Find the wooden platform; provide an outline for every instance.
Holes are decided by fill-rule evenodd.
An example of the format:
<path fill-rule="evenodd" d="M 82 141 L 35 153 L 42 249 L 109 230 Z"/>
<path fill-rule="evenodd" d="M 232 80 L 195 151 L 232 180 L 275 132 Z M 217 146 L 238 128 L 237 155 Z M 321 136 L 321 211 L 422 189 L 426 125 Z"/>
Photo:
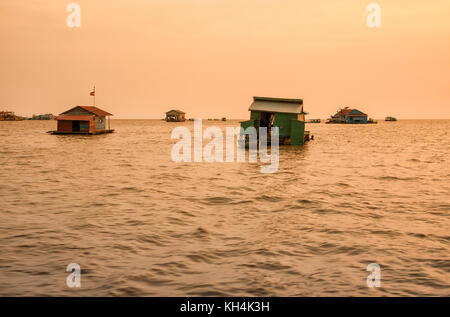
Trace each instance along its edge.
<path fill-rule="evenodd" d="M 355 125 L 372 124 L 377 124 L 377 121 L 370 121 L 369 123 L 369 121 L 365 123 L 361 122 L 330 122 L 328 121 L 324 123 L 329 124 L 342 124 Z"/>
<path fill-rule="evenodd" d="M 79 132 L 81 131 L 75 132 L 71 132 L 53 131 L 48 131 L 48 133 L 55 135 L 96 135 L 100 134 L 113 133 L 114 131 L 114 129 L 110 129 L 108 130 L 104 130 L 93 132 Z"/>
<path fill-rule="evenodd" d="M 304 136 L 303 145 L 304 145 L 308 142 L 314 139 L 314 136 L 307 130 L 304 131 Z M 280 137 L 279 141 L 279 145 L 291 145 L 291 138 L 289 137 Z M 249 148 L 249 135 L 246 135 L 245 138 L 245 148 Z M 269 136 L 266 141 L 267 142 L 267 146 L 271 146 L 271 139 Z M 259 147 L 259 140 L 257 143 L 258 149 Z"/>

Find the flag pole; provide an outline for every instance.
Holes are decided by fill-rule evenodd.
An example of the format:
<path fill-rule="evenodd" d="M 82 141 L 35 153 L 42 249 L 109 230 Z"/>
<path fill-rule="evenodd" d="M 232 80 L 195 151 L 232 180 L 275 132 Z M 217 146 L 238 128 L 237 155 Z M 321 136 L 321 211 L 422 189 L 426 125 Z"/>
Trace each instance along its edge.
<path fill-rule="evenodd" d="M 96 93 L 95 90 L 95 86 L 94 84 L 94 97 L 93 95 L 94 99 L 94 106 L 96 106 L 95 100 L 96 96 L 95 97 Z"/>

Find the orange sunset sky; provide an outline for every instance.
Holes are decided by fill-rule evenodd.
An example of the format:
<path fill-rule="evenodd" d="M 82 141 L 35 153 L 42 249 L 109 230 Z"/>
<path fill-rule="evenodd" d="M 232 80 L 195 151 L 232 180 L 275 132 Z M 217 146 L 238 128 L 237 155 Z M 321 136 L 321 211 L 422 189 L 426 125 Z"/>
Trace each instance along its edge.
<path fill-rule="evenodd" d="M 174 108 L 186 111 L 188 117 L 211 118 L 247 118 L 252 95 L 304 99 L 305 108 L 310 114 L 309 118 L 326 118 L 342 105 L 356 106 L 376 119 L 391 115 L 402 119 L 425 118 L 450 118 L 450 0 L 381 0 L 377 1 L 343 0 L 138 0 L 19 1 L 0 0 L 0 110 L 10 110 L 25 116 L 49 112 L 57 114 L 74 105 L 93 103 L 89 93 L 95 82 L 97 90 L 97 106 L 114 113 L 115 118 L 162 118 L 165 111 Z M 68 28 L 66 7 L 71 1 L 81 5 L 81 28 Z M 368 28 L 366 6 L 376 1 L 381 7 L 381 28 Z"/>

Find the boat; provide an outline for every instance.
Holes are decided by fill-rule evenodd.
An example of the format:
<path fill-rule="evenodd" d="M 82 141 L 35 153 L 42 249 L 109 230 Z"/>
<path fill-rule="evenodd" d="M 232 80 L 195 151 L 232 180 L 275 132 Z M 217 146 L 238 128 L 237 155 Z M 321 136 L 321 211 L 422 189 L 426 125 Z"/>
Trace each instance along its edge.
<path fill-rule="evenodd" d="M 385 117 L 385 121 L 396 121 L 398 120 L 394 117 L 389 116 Z"/>

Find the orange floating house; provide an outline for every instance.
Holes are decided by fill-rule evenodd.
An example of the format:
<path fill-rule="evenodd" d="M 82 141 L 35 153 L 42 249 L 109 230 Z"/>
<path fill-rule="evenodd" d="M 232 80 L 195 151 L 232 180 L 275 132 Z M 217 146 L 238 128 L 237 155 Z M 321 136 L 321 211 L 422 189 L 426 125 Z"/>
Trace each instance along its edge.
<path fill-rule="evenodd" d="M 62 113 L 56 118 L 57 122 L 57 130 L 49 133 L 56 134 L 84 134 L 88 135 L 110 133 L 114 132 L 114 130 L 110 128 L 110 117 L 112 114 L 105 111 L 94 106 L 76 106 Z"/>

